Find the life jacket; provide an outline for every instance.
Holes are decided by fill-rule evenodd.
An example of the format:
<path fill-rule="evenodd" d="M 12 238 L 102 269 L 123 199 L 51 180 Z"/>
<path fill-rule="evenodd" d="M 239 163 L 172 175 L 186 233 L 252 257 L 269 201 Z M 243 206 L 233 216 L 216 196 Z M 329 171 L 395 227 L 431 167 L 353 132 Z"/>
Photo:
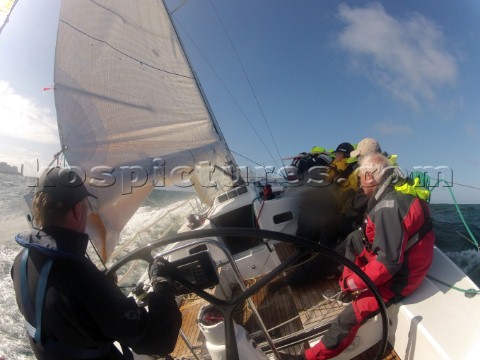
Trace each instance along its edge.
<path fill-rule="evenodd" d="M 356 177 L 352 176 L 353 172 L 358 168 L 358 163 L 356 160 L 352 161 L 348 158 L 336 162 L 334 161 L 330 164 L 330 168 L 329 173 L 335 183 L 337 183 L 343 191 L 347 191 L 351 189 L 355 191 L 357 190 L 357 184 Z"/>
<path fill-rule="evenodd" d="M 428 189 L 429 178 L 427 174 L 417 172 L 413 172 L 406 180 L 403 184 L 397 185 L 394 187 L 396 191 L 411 195 L 417 197 L 422 200 L 429 202 L 431 193 Z"/>
<path fill-rule="evenodd" d="M 341 176 L 348 179 L 351 174 L 352 174 L 354 170 L 358 168 L 358 166 L 359 166 L 357 162 L 347 162 L 347 165 L 345 169 L 341 172 Z"/>
<path fill-rule="evenodd" d="M 102 348 L 92 349 L 73 348 L 59 343 L 42 335 L 42 319 L 43 307 L 49 274 L 55 259 L 61 257 L 83 262 L 88 260 L 75 254 L 71 254 L 66 252 L 47 248 L 38 244 L 30 243 L 18 236 L 15 239 L 19 245 L 25 248 L 21 256 L 20 263 L 20 289 L 22 305 L 26 313 L 25 318 L 25 323 L 28 335 L 38 344 L 40 344 L 47 352 L 51 352 L 75 359 L 92 359 L 104 357 L 110 353 L 111 344 Z M 40 271 L 35 293 L 35 304 L 32 304 L 28 286 L 28 281 L 27 268 L 29 251 L 38 251 L 47 256 L 47 260 L 43 265 Z M 129 360 L 133 360 L 133 356 L 131 352 L 122 346 L 125 359 Z"/>

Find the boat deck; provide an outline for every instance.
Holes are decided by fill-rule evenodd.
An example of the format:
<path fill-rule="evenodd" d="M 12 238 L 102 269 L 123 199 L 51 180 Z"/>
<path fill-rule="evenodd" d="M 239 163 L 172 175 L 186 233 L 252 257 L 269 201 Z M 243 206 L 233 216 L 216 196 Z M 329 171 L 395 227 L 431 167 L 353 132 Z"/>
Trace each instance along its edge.
<path fill-rule="evenodd" d="M 272 339 L 279 339 L 288 334 L 308 330 L 323 324 L 327 329 L 329 322 L 343 309 L 335 302 L 327 301 L 321 295 L 328 289 L 336 290 L 338 286 L 336 280 L 319 279 L 308 284 L 296 287 L 286 286 L 282 279 L 278 279 L 273 285 L 264 287 L 253 297 L 253 301 Z M 196 349 L 196 353 L 200 355 L 206 354 L 204 338 L 197 324 L 197 317 L 199 309 L 207 302 L 202 299 L 196 298 L 190 298 L 183 301 L 180 308 L 183 315 L 182 330 L 192 347 Z M 255 319 L 252 315 L 252 310 L 245 304 L 237 313 L 235 319 L 237 323 L 242 325 L 258 344 L 264 344 L 265 340 Z M 176 358 L 192 358 L 191 352 L 185 342 L 180 339 L 172 355 Z M 307 342 L 287 347 L 283 343 L 276 347 L 281 351 L 297 355 L 310 346 Z M 369 360 L 375 357 L 375 345 L 354 360 Z M 281 259 L 288 255 L 290 250 L 284 243 L 276 249 Z M 382 359 L 389 360 L 400 359 L 390 346 Z M 252 279 L 245 285 L 249 286 L 256 279 Z"/>

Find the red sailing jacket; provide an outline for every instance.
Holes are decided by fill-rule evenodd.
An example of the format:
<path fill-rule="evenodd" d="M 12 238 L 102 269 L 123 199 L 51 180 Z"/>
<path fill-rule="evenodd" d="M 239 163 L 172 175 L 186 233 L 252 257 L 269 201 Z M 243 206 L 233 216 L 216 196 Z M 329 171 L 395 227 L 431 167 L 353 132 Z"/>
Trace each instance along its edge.
<path fill-rule="evenodd" d="M 396 191 L 390 187 L 377 203 L 370 205 L 365 228 L 366 239 L 363 251 L 357 258 L 356 262 L 361 268 L 377 286 L 385 286 L 398 295 L 406 296 L 412 293 L 422 282 L 432 262 L 435 237 L 431 224 L 429 209 L 427 203 L 413 196 Z M 348 289 L 352 291 L 365 289 L 367 285 L 355 274 L 346 268 L 341 280 L 342 289 Z"/>

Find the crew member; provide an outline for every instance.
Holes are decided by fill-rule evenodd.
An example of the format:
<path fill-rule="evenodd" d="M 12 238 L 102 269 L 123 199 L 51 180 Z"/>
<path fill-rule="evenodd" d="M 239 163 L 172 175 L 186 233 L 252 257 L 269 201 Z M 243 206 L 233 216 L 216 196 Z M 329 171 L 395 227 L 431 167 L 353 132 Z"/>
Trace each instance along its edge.
<path fill-rule="evenodd" d="M 173 351 L 181 324 L 181 315 L 175 300 L 174 286 L 168 279 L 172 277 L 173 270 L 164 263 L 154 263 L 151 269 L 154 291 L 147 297 L 148 310 L 138 306 L 133 298 L 126 297 L 117 286 L 85 256 L 89 238 L 85 232 L 89 205 L 87 197 L 91 196 L 76 173 L 68 169 L 50 168 L 42 174 L 33 201 L 33 216 L 40 229 L 17 235 L 16 240 L 23 248 L 15 260 L 11 272 L 18 306 L 24 317 L 31 346 L 37 359 L 53 360 L 78 359 L 133 359 L 130 349 L 140 354 L 165 355 Z M 114 345 L 115 340 L 121 344 L 122 352 Z"/>
<path fill-rule="evenodd" d="M 418 197 L 395 190 L 395 185 L 400 175 L 391 166 L 389 160 L 380 153 L 361 156 L 359 170 L 360 184 L 369 200 L 368 212 L 363 229 L 359 229 L 348 236 L 345 255 L 363 270 L 377 287 L 384 301 L 388 305 L 398 301 L 411 294 L 420 286 L 432 262 L 435 236 L 432 227 L 428 204 Z M 342 352 L 353 340 L 361 324 L 378 313 L 379 307 L 373 295 L 361 278 L 345 266 L 339 282 L 342 292 L 340 298 L 345 302 L 353 300 L 334 321 L 319 343 L 312 348 L 306 350 L 304 355 L 307 360 L 332 358 Z"/>

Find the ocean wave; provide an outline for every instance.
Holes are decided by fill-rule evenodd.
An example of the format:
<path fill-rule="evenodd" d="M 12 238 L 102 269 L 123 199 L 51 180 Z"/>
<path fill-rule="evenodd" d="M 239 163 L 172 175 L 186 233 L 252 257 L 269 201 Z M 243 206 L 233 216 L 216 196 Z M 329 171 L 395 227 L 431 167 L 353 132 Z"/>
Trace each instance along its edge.
<path fill-rule="evenodd" d="M 467 274 L 476 272 L 480 267 L 480 254 L 478 250 L 474 249 L 468 249 L 463 251 L 453 252 L 446 252 L 445 254 Z"/>

